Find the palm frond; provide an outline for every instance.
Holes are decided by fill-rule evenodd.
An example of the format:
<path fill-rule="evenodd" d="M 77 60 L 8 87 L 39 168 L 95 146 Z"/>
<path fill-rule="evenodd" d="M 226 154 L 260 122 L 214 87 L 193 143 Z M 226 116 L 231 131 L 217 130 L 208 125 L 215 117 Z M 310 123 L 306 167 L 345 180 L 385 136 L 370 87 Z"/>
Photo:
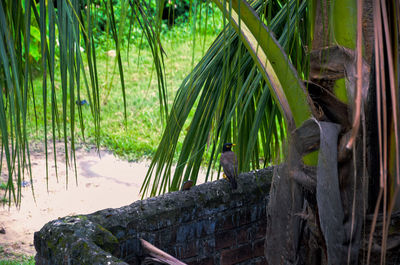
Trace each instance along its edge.
<path fill-rule="evenodd" d="M 375 58 L 374 62 L 375 69 L 376 103 L 376 110 L 378 139 L 374 140 L 378 142 L 379 150 L 379 158 L 375 158 L 373 162 L 377 162 L 379 170 L 378 176 L 373 176 L 373 180 L 379 178 L 379 193 L 376 198 L 373 223 L 370 234 L 369 241 L 367 265 L 370 263 L 371 248 L 376 223 L 380 209 L 383 215 L 383 231 L 382 236 L 380 264 L 385 264 L 391 216 L 393 212 L 400 209 L 400 198 L 399 194 L 400 186 L 400 148 L 399 135 L 400 131 L 399 124 L 399 96 L 400 90 L 399 75 L 400 71 L 399 56 L 400 17 L 399 19 L 400 7 L 398 2 L 389 2 L 377 0 L 374 4 L 374 52 Z M 393 12 L 388 12 L 388 10 L 393 10 Z"/>
<path fill-rule="evenodd" d="M 141 189 L 143 196 L 147 193 L 153 196 L 160 193 L 179 189 L 182 182 L 189 179 L 196 181 L 201 165 L 205 162 L 203 156 L 207 156 L 207 175 L 206 180 L 213 179 L 214 168 L 223 143 L 232 141 L 237 144 L 236 152 L 238 156 L 240 170 L 248 170 L 252 168 L 258 168 L 261 158 L 266 165 L 274 158 L 278 157 L 285 134 L 286 126 L 263 75 L 257 68 L 251 55 L 232 27 L 227 26 L 209 49 L 204 57 L 184 80 L 177 93 L 160 143 Z M 283 32 L 278 41 L 284 44 L 288 43 L 290 30 L 284 30 L 287 15 L 293 23 L 299 17 L 295 14 L 303 15 L 306 5 L 302 4 L 300 8 L 296 9 L 296 1 L 290 1 L 279 10 L 275 14 L 269 25 L 273 32 Z M 254 9 L 263 12 L 262 1 L 252 4 Z M 176 151 L 180 152 L 174 174 L 172 172 Z M 182 147 L 179 146 L 179 140 L 184 137 Z M 189 120 L 190 115 L 194 116 Z"/>
<path fill-rule="evenodd" d="M 0 52 L 1 56 L 0 81 L 2 88 L 0 92 L 0 125 L 2 141 L 2 158 L 4 153 L 8 171 L 7 192 L 5 196 L 9 196 L 9 202 L 14 201 L 18 206 L 21 196 L 21 183 L 24 179 L 25 168 L 30 168 L 29 161 L 29 144 L 26 126 L 26 120 L 32 118 L 28 116 L 27 108 L 32 99 L 33 105 L 38 98 L 28 89 L 33 80 L 32 69 L 35 65 L 31 61 L 31 28 L 38 28 L 40 33 L 39 43 L 41 54 L 41 58 L 39 66 L 42 79 L 42 93 L 43 109 L 44 131 L 44 140 L 46 156 L 46 177 L 48 173 L 48 140 L 52 138 L 54 158 L 57 164 L 55 145 L 55 141 L 62 136 L 64 143 L 68 171 L 70 161 L 75 166 L 75 139 L 78 126 L 84 138 L 84 124 L 81 106 L 74 103 L 80 99 L 83 94 L 87 97 L 95 125 L 95 140 L 98 147 L 100 143 L 100 93 L 97 72 L 95 43 L 92 29 L 94 21 L 91 10 L 96 7 L 93 1 L 68 0 L 38 1 L 26 0 L 24 1 L 1 1 L 0 6 Z M 160 95 L 162 112 L 168 115 L 166 93 L 164 77 L 163 53 L 159 37 L 159 25 L 157 18 L 151 18 L 146 8 L 141 1 L 131 0 L 124 0 L 123 5 L 122 19 L 118 26 L 112 13 L 113 9 L 111 5 L 109 18 L 111 22 L 113 39 L 117 49 L 117 56 L 124 103 L 126 102 L 123 70 L 120 52 L 120 43 L 121 35 L 126 23 L 133 20 L 125 20 L 129 12 L 139 22 L 152 49 L 158 78 Z M 58 64 L 61 83 L 61 96 L 57 91 L 55 83 Z M 61 106 L 57 106 L 57 95 L 61 97 Z M 79 118 L 79 125 L 74 121 Z M 124 104 L 125 112 L 126 119 L 126 104 Z"/>
<path fill-rule="evenodd" d="M 312 107 L 311 101 L 307 96 L 306 90 L 296 71 L 290 62 L 285 53 L 265 24 L 262 22 L 248 2 L 240 1 L 232 1 L 232 6 L 229 1 L 214 1 L 229 19 L 231 24 L 238 32 L 261 72 L 271 88 L 281 110 L 284 115 L 290 131 L 299 126 L 306 120 L 311 117 Z M 291 23 L 289 18 L 287 24 Z"/>

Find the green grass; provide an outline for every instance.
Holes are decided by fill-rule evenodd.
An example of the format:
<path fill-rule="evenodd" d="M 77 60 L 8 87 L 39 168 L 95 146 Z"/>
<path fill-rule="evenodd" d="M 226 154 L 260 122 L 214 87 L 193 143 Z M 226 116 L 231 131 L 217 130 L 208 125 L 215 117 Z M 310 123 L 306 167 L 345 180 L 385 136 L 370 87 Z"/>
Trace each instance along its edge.
<path fill-rule="evenodd" d="M 107 48 L 103 47 L 97 50 L 97 56 L 101 104 L 101 145 L 113 151 L 117 154 L 129 160 L 135 160 L 152 156 L 158 146 L 163 130 L 163 124 L 161 118 L 156 73 L 152 69 L 153 60 L 149 49 L 145 47 L 140 50 L 136 45 L 130 45 L 129 50 L 125 47 L 121 53 L 123 62 L 126 91 L 127 109 L 127 122 L 125 127 L 122 93 L 118 70 L 118 66 L 115 67 L 115 58 L 108 56 L 107 52 L 116 48 L 112 47 Z M 163 47 L 166 53 L 165 62 L 165 73 L 168 91 L 168 101 L 171 106 L 176 91 L 184 78 L 201 58 L 217 35 L 217 31 L 208 29 L 206 37 L 197 35 L 195 41 L 195 49 L 193 49 L 193 37 L 190 33 L 190 28 L 181 26 L 162 34 Z M 32 141 L 43 141 L 44 124 L 43 119 L 42 80 L 39 76 L 34 82 L 35 99 L 38 128 L 35 122 L 33 105 L 30 101 L 28 126 Z M 89 105 L 83 105 L 83 112 L 86 143 L 94 144 L 95 128 Z M 62 113 L 61 102 L 61 87 L 60 74 L 56 72 L 56 85 L 60 118 Z M 79 141 L 83 141 L 78 115 L 76 112 L 76 136 Z M 51 112 L 47 111 L 48 133 L 51 133 Z M 48 99 L 48 108 L 51 108 L 49 94 Z M 58 136 L 62 136 L 62 126 Z M 86 98 L 84 92 L 80 99 Z"/>
<path fill-rule="evenodd" d="M 8 200 L 5 196 L 4 198 L 4 192 L 7 188 L 7 183 L 4 182 L 0 180 L 0 206 L 1 204 L 5 204 L 9 201 Z M 1 245 L 0 247 L 0 252 L 1 250 Z"/>
<path fill-rule="evenodd" d="M 25 256 L 15 260 L 11 259 L 12 260 L 7 259 L 3 260 L 0 260 L 0 265 L 34 265 L 35 263 L 34 256 L 30 257 Z"/>
<path fill-rule="evenodd" d="M 0 247 L 0 265 L 34 265 L 35 263 L 34 256 L 27 256 L 22 254 L 16 253 L 11 253 L 7 251 L 6 252 L 4 248 L 1 244 Z"/>

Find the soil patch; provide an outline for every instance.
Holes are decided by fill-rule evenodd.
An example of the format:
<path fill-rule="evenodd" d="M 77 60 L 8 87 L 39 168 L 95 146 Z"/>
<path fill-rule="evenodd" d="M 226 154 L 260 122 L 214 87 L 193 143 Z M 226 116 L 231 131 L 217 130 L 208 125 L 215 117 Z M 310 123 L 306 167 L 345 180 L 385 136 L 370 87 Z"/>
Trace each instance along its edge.
<path fill-rule="evenodd" d="M 130 204 L 140 199 L 140 188 L 146 174 L 150 161 L 130 162 L 119 159 L 107 150 L 98 151 L 94 148 L 77 148 L 76 153 L 77 179 L 72 167 L 69 168 L 67 177 L 63 144 L 59 143 L 57 147 L 57 161 L 58 181 L 56 176 L 56 172 L 52 153 L 49 153 L 49 172 L 48 181 L 46 181 L 46 165 L 45 156 L 41 146 L 36 146 L 31 153 L 31 161 L 32 167 L 34 196 L 29 179 L 25 181 L 22 190 L 22 202 L 19 210 L 14 206 L 0 206 L 0 231 L 5 232 L 0 234 L 0 259 L 10 253 L 15 254 L 34 255 L 33 236 L 34 232 L 40 230 L 45 223 L 58 218 L 70 215 L 86 214 L 107 208 L 115 208 Z M 4 182 L 7 178 L 6 170 L 3 168 L 1 177 Z M 4 195 L 4 191 L 0 191 L 0 195 Z"/>

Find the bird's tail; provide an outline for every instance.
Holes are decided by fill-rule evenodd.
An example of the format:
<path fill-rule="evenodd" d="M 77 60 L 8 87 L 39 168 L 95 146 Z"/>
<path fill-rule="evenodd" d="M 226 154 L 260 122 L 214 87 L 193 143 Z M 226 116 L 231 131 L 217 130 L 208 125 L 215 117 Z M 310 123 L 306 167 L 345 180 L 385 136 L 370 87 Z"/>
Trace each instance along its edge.
<path fill-rule="evenodd" d="M 232 189 L 237 189 L 237 182 L 235 178 L 234 177 L 230 177 L 232 178 L 229 178 L 230 184 L 231 182 Z"/>

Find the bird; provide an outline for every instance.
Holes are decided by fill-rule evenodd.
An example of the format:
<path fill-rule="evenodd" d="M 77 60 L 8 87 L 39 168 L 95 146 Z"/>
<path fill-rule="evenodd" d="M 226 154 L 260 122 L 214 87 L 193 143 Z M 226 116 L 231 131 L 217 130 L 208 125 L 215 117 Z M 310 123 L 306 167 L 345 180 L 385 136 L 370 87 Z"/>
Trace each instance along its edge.
<path fill-rule="evenodd" d="M 238 174 L 238 162 L 237 158 L 235 154 L 231 149 L 236 144 L 229 143 L 225 143 L 223 146 L 222 152 L 220 158 L 220 164 L 222 167 L 225 175 L 228 179 L 231 184 L 233 190 L 237 188 L 237 181 L 236 181 Z"/>
<path fill-rule="evenodd" d="M 76 100 L 76 104 L 80 106 L 82 106 L 86 104 L 88 105 L 90 104 L 86 101 L 88 100 L 83 99 L 85 100 Z"/>
<path fill-rule="evenodd" d="M 190 190 L 190 189 L 193 185 L 195 183 L 191 180 L 187 180 L 189 181 L 186 181 L 182 184 L 181 191 Z"/>

